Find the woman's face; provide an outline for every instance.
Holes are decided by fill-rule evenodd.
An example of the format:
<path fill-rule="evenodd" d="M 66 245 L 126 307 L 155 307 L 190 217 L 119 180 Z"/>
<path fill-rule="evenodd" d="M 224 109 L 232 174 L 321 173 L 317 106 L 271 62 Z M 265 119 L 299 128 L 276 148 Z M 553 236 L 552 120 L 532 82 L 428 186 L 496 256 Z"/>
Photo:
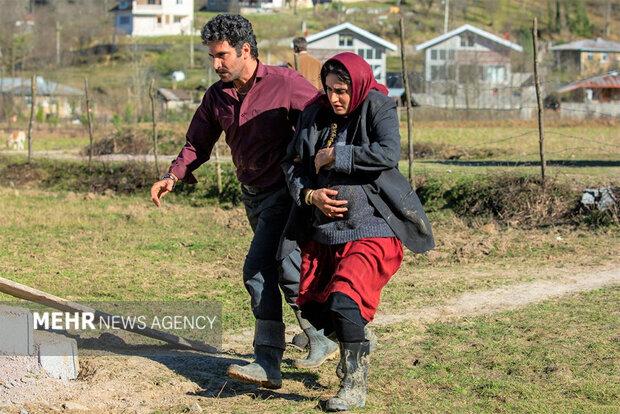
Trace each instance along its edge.
<path fill-rule="evenodd" d="M 338 115 L 345 115 L 348 110 L 351 98 L 350 93 L 350 85 L 340 80 L 337 75 L 331 73 L 326 76 L 325 83 L 326 94 L 334 112 Z"/>

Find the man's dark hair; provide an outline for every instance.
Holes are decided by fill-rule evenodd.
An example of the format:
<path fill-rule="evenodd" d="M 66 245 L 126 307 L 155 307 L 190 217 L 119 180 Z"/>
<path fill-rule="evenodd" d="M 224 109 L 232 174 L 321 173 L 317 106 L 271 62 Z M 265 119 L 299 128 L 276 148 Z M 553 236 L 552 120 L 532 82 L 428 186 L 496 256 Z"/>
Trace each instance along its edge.
<path fill-rule="evenodd" d="M 227 41 L 230 45 L 236 49 L 238 57 L 240 56 L 243 44 L 248 43 L 250 47 L 252 57 L 256 59 L 258 56 L 258 49 L 256 40 L 251 23 L 245 18 L 239 15 L 231 14 L 219 14 L 205 24 L 201 32 L 201 37 L 204 44 L 216 41 Z"/>
<path fill-rule="evenodd" d="M 306 51 L 307 49 L 307 41 L 305 37 L 297 37 L 293 39 L 293 48 L 295 53 L 298 53 L 302 51 Z"/>
<path fill-rule="evenodd" d="M 321 80 L 325 89 L 325 84 L 326 78 L 329 74 L 333 74 L 337 76 L 340 81 L 348 84 L 349 86 L 351 83 L 351 78 L 349 73 L 345 66 L 339 62 L 335 60 L 328 60 L 323 66 L 321 70 Z"/>

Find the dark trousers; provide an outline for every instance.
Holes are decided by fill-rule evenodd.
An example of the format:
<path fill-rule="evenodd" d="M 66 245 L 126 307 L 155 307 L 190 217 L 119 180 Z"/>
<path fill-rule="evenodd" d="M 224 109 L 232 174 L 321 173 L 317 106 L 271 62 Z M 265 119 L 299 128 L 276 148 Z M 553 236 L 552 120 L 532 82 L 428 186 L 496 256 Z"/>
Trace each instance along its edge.
<path fill-rule="evenodd" d="M 286 301 L 293 309 L 297 309 L 296 301 L 299 288 L 299 272 L 301 260 L 299 248 L 296 249 L 280 262 L 276 258 L 281 237 L 291 209 L 292 201 L 288 192 L 285 187 L 269 191 L 259 192 L 251 192 L 242 186 L 242 200 L 245 206 L 246 214 L 254 235 L 244 265 L 243 272 L 244 284 L 250 295 L 252 311 L 256 319 L 265 320 L 282 321 L 282 300 L 280 289 L 284 295 Z"/>
<path fill-rule="evenodd" d="M 353 299 L 346 295 L 340 292 L 333 292 L 325 303 L 309 302 L 302 307 L 302 316 L 308 320 L 317 329 L 323 329 L 326 335 L 330 335 L 333 331 L 340 342 L 361 342 L 365 340 L 365 335 L 364 328 L 368 322 L 361 315 L 359 307 Z"/>

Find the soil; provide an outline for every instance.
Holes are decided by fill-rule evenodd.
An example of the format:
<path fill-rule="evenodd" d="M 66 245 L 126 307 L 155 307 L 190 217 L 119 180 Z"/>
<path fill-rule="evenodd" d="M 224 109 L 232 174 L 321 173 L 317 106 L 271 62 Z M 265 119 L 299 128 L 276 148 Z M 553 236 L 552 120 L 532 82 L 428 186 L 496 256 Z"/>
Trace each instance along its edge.
<path fill-rule="evenodd" d="M 43 376 L 33 357 L 0 357 L 0 413 L 18 413 L 24 409 L 31 413 L 48 412 L 143 413 L 161 409 L 184 412 L 222 412 L 235 409 L 226 404 L 225 409 L 219 398 L 237 398 L 241 404 L 251 404 L 251 399 L 277 397 L 297 400 L 326 387 L 300 375 L 284 372 L 286 394 L 275 391 L 261 391 L 252 386 L 229 382 L 225 374 L 227 365 L 250 359 L 252 331 L 245 331 L 224 337 L 226 352 L 215 355 L 169 349 L 152 354 L 137 349 L 111 356 L 81 356 L 80 361 L 80 375 L 77 381 L 64 381 L 51 379 Z M 378 315 L 373 324 L 381 326 L 405 322 L 425 324 L 436 321 L 495 312 L 518 307 L 551 298 L 620 283 L 620 269 L 616 266 L 597 272 L 561 276 L 554 280 L 539 280 L 486 291 L 467 293 L 442 305 L 420 308 L 403 314 Z M 286 335 L 290 339 L 299 329 L 292 326 Z M 291 356 L 285 354 L 285 363 L 290 363 Z"/>

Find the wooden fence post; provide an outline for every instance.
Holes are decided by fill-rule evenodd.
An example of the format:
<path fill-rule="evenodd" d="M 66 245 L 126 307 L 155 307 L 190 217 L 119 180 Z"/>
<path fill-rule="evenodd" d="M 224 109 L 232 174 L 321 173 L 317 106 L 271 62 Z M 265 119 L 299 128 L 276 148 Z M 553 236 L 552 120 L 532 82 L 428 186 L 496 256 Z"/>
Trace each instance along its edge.
<path fill-rule="evenodd" d="M 152 134 L 154 154 L 155 163 L 156 169 L 156 173 L 158 178 L 160 177 L 160 173 L 158 159 L 158 149 L 157 128 L 155 110 L 155 102 L 154 79 L 151 79 L 149 87 L 149 96 L 151 104 L 152 126 Z"/>
<path fill-rule="evenodd" d="M 89 154 L 88 163 L 89 169 L 91 168 L 94 142 L 93 138 L 92 123 L 92 116 L 91 112 L 89 95 L 88 90 L 88 81 L 85 76 L 84 81 L 85 99 L 88 128 L 89 138 Z"/>
<path fill-rule="evenodd" d="M 408 179 L 411 185 L 413 186 L 413 146 L 413 119 L 411 103 L 411 91 L 409 83 L 406 61 L 405 41 L 404 30 L 404 15 L 402 2 L 399 1 L 400 23 L 400 37 L 401 59 L 403 83 L 404 85 L 406 98 L 407 120 L 407 131 L 408 153 Z"/>
<path fill-rule="evenodd" d="M 533 18 L 532 36 L 533 40 L 533 50 L 534 70 L 535 86 L 537 99 L 538 113 L 539 146 L 541 165 L 541 178 L 543 187 L 545 186 L 546 166 L 544 147 L 544 111 L 542 94 L 540 85 L 539 72 L 538 47 L 537 36 L 538 38 L 537 18 Z"/>
<path fill-rule="evenodd" d="M 32 158 L 32 133 L 34 117 L 34 112 L 36 97 L 36 83 L 37 79 L 36 74 L 33 74 L 31 80 L 31 107 L 29 123 L 28 132 L 28 157 L 27 161 L 30 165 Z"/>

